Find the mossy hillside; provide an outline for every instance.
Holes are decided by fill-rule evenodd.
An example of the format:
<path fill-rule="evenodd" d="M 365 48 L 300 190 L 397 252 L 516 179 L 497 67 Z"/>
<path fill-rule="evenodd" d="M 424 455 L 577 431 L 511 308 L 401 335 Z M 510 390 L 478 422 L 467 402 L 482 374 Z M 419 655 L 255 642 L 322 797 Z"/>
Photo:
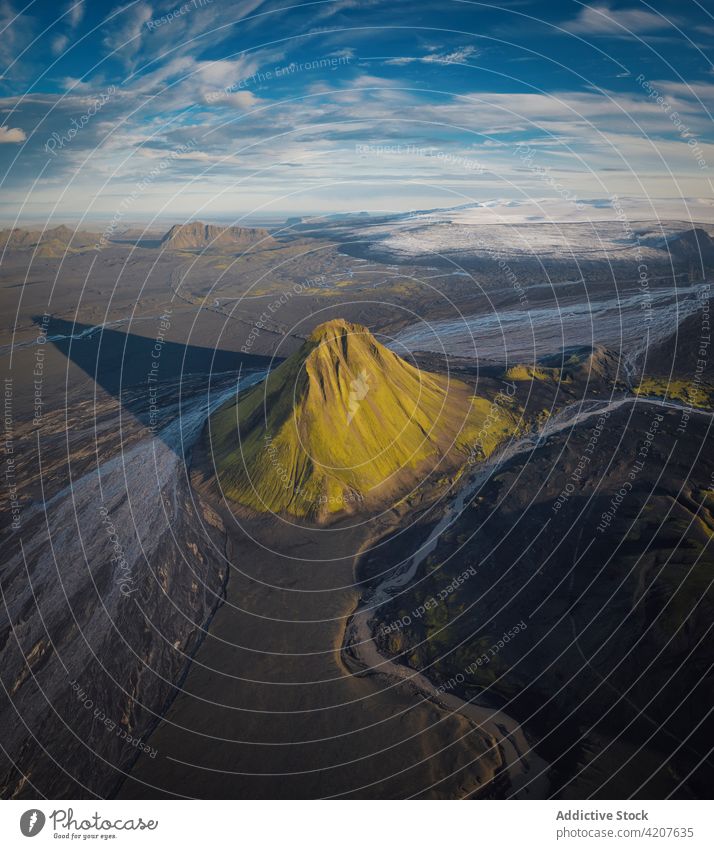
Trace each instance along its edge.
<path fill-rule="evenodd" d="M 713 391 L 711 386 L 704 382 L 688 381 L 680 379 L 669 380 L 662 378 L 656 378 L 646 377 L 634 389 L 635 394 L 645 397 L 652 396 L 679 402 L 700 409 L 711 409 Z"/>
<path fill-rule="evenodd" d="M 507 369 L 505 373 L 505 377 L 510 380 L 519 382 L 524 381 L 534 381 L 532 380 L 560 382 L 562 378 L 560 370 L 556 368 L 545 367 L 521 364 L 517 364 Z"/>
<path fill-rule="evenodd" d="M 516 429 L 514 412 L 475 396 L 466 384 L 417 369 L 386 349 L 363 327 L 335 319 L 317 328 L 301 349 L 274 371 L 263 384 L 215 413 L 210 420 L 209 435 L 219 481 L 226 497 L 255 510 L 319 517 L 345 510 L 352 512 L 364 503 L 393 503 L 431 471 L 456 471 L 476 449 L 480 457 L 490 454 L 501 439 Z"/>

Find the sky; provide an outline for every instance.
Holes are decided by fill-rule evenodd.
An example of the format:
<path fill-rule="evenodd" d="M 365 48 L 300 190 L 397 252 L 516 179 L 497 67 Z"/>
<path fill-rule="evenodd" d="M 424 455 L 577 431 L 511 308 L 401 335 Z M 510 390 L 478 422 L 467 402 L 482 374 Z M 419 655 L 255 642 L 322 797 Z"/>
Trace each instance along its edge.
<path fill-rule="evenodd" d="M 0 0 L 0 220 L 87 223 L 120 215 L 125 222 L 172 219 L 231 220 L 363 211 L 404 211 L 479 202 L 550 198 L 571 205 L 614 196 L 645 199 L 654 208 L 666 198 L 712 200 L 714 159 L 714 4 L 709 0 L 601 0 L 592 4 L 566 0 L 479 2 L 468 0 L 316 0 L 312 2 L 245 0 L 135 0 L 118 5 L 103 0 Z"/>

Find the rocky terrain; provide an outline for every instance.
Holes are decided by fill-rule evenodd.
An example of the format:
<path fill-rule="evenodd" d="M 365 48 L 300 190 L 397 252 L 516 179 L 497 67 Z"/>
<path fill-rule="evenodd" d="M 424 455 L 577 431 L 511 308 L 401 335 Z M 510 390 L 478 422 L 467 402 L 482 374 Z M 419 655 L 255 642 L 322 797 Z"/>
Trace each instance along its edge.
<path fill-rule="evenodd" d="M 548 761 L 557 795 L 565 798 L 638 796 L 645 799 L 671 794 L 684 798 L 705 795 L 714 767 L 701 740 L 712 740 L 709 712 L 714 684 L 708 648 L 714 599 L 711 584 L 714 561 L 709 545 L 714 529 L 710 500 L 714 466 L 706 448 L 712 425 L 712 405 L 670 400 L 665 387 L 660 400 L 639 391 L 639 401 L 624 395 L 615 407 L 595 409 L 587 422 L 538 441 L 528 455 L 513 458 L 478 488 L 429 554 L 423 571 L 381 610 L 375 633 L 382 651 L 395 661 L 431 678 L 440 692 L 496 706 L 516 717 L 537 740 L 537 752 Z M 669 364 L 672 385 L 691 380 L 703 310 L 688 320 L 688 331 L 649 352 L 653 367 Z M 391 561 L 388 549 L 364 559 L 364 575 L 381 574 Z M 703 383 L 711 384 L 712 367 L 705 363 Z"/>
<path fill-rule="evenodd" d="M 225 228 L 191 230 L 169 245 L 129 229 L 99 250 L 74 250 L 69 227 L 54 233 L 55 248 L 42 255 L 38 234 L 7 238 L 0 285 L 7 320 L 0 354 L 6 366 L 3 615 L 0 625 L 3 744 L 2 792 L 6 797 L 208 795 L 500 797 L 703 794 L 711 766 L 698 755 L 711 730 L 700 708 L 711 698 L 706 643 L 710 609 L 711 468 L 706 450 L 714 392 L 709 357 L 710 310 L 706 227 L 637 225 L 652 273 L 641 286 L 630 244 L 617 263 L 587 258 L 589 223 L 573 222 L 568 236 L 579 277 L 547 247 L 556 231 L 540 229 L 541 267 L 504 253 L 511 229 L 491 230 L 493 247 L 465 270 L 433 258 L 366 252 L 381 224 L 365 216 L 298 223 L 292 232 L 237 247 L 245 232 L 205 249 Z M 597 231 L 616 248 L 617 231 L 606 221 Z M 441 223 L 420 217 L 419 226 L 438 234 Z"/>
<path fill-rule="evenodd" d="M 63 225 L 39 231 L 18 228 L 8 229 L 0 231 L 0 251 L 4 253 L 8 251 L 27 251 L 32 250 L 34 255 L 41 258 L 60 258 L 63 254 L 95 248 L 100 238 L 98 234 L 72 229 Z"/>
<path fill-rule="evenodd" d="M 190 223 L 173 226 L 161 239 L 161 246 L 166 249 L 179 250 L 229 250 L 238 251 L 245 250 L 258 245 L 262 247 L 272 242 L 272 238 L 267 230 L 260 228 L 224 227 L 197 222 Z"/>
<path fill-rule="evenodd" d="M 223 596 L 229 561 L 224 525 L 218 514 L 192 492 L 186 475 L 184 454 L 200 427 L 206 414 L 205 384 L 184 384 L 185 400 L 180 409 L 166 402 L 178 387 L 161 387 L 161 425 L 153 437 L 136 417 L 124 415 L 122 450 L 115 440 L 118 402 L 92 406 L 79 419 L 85 430 L 92 421 L 99 453 L 88 455 L 86 437 L 68 445 L 63 428 L 53 438 L 53 416 L 48 412 L 39 435 L 19 428 L 15 436 L 25 466 L 18 474 L 22 507 L 15 526 L 8 524 L 3 535 L 3 615 L 0 621 L 0 652 L 5 690 L 0 705 L 4 750 L 0 791 L 4 798 L 48 796 L 78 798 L 110 795 L 128 770 L 172 698 L 209 619 Z M 30 466 L 49 466 L 38 487 Z M 38 501 L 27 503 L 25 493 L 38 491 Z"/>

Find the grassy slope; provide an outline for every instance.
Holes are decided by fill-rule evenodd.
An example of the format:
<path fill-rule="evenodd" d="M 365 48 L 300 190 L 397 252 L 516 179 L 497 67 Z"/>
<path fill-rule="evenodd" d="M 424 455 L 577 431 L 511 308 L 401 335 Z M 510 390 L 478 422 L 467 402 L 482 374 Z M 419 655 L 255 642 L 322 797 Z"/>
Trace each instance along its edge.
<path fill-rule="evenodd" d="M 712 387 L 703 382 L 689 381 L 681 379 L 674 379 L 670 380 L 663 378 L 647 377 L 642 379 L 640 384 L 634 388 L 635 394 L 645 396 L 653 396 L 675 401 L 701 409 L 711 409 L 712 403 Z"/>
<path fill-rule="evenodd" d="M 214 414 L 209 425 L 213 454 L 223 492 L 232 500 L 259 511 L 287 512 L 297 516 L 318 517 L 352 508 L 360 502 L 387 503 L 396 500 L 436 466 L 445 472 L 458 468 L 475 447 L 480 455 L 489 455 L 501 438 L 514 431 L 516 419 L 509 411 L 474 396 L 466 384 L 416 369 L 377 342 L 364 328 L 338 320 L 320 326 L 298 352 L 272 373 L 265 383 Z"/>
<path fill-rule="evenodd" d="M 550 368 L 528 365 L 518 364 L 509 368 L 505 373 L 506 378 L 513 381 L 524 381 L 541 380 L 545 381 L 550 380 L 557 381 L 562 379 L 560 370 L 555 368 Z"/>

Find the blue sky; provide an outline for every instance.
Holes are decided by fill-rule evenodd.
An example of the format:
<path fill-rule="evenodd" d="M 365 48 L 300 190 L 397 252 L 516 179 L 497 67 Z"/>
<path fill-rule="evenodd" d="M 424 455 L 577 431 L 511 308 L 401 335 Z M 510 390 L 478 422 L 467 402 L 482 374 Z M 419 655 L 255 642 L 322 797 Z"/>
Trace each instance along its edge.
<path fill-rule="evenodd" d="M 574 0 L 475 2 L 460 0 L 326 0 L 307 3 L 213 0 L 126 3 L 0 0 L 0 165 L 3 220 L 107 219 L 121 207 L 124 219 L 244 216 L 424 208 L 503 198 L 712 197 L 714 86 L 714 8 L 709 0 L 676 0 L 581 3 Z"/>

